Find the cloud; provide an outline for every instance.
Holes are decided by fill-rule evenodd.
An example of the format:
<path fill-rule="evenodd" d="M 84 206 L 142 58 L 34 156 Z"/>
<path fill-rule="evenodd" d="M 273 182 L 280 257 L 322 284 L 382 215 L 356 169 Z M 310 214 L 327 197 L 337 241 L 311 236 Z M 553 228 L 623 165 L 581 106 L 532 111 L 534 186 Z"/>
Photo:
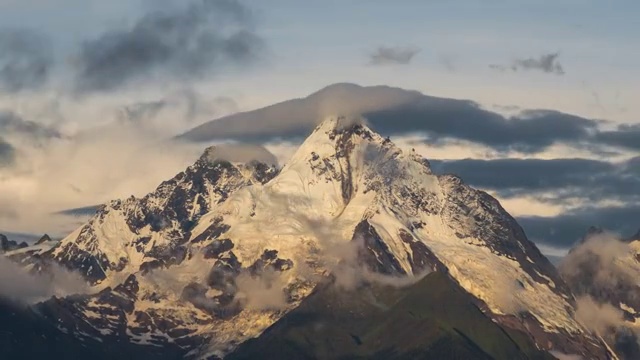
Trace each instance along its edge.
<path fill-rule="evenodd" d="M 281 276 L 273 270 L 266 270 L 258 276 L 252 276 L 246 272 L 241 274 L 235 279 L 238 292 L 236 295 L 235 300 L 239 301 L 249 308 L 256 310 L 276 310 L 285 309 L 287 305 L 287 300 L 283 290 L 286 285 Z"/>
<path fill-rule="evenodd" d="M 41 139 L 61 137 L 61 134 L 53 128 L 32 121 L 26 120 L 14 112 L 4 110 L 0 110 L 0 134 L 6 135 L 9 134 L 14 134 L 22 136 L 26 136 L 32 139 Z"/>
<path fill-rule="evenodd" d="M 599 334 L 603 334 L 608 333 L 611 329 L 624 324 L 623 319 L 623 312 L 609 304 L 602 304 L 595 301 L 590 297 L 578 297 L 577 302 L 576 319 L 590 330 L 595 331 Z"/>
<path fill-rule="evenodd" d="M 484 109 L 472 101 L 427 96 L 418 92 L 383 86 L 363 87 L 353 84 L 334 84 L 304 98 L 287 101 L 254 111 L 236 114 L 209 122 L 193 129 L 180 137 L 185 140 L 202 141 L 217 139 L 234 139 L 261 142 L 305 137 L 324 117 L 338 114 L 347 115 L 358 114 L 364 116 L 373 129 L 385 135 L 426 134 L 430 144 L 443 144 L 451 140 L 463 140 L 473 142 L 504 152 L 513 151 L 536 153 L 558 143 L 579 144 L 590 141 L 593 133 L 597 131 L 598 121 L 551 110 L 531 110 L 509 117 Z"/>
<path fill-rule="evenodd" d="M 119 120 L 123 122 L 127 122 L 150 125 L 151 126 L 162 126 L 166 127 L 166 124 L 160 124 L 156 123 L 158 120 L 163 121 L 168 117 L 172 117 L 184 120 L 173 122 L 191 127 L 195 124 L 207 121 L 214 117 L 237 112 L 239 106 L 234 99 L 226 96 L 220 96 L 211 98 L 207 98 L 193 89 L 187 88 L 181 90 L 172 92 L 156 100 L 138 102 L 120 107 Z"/>
<path fill-rule="evenodd" d="M 33 31 L 20 29 L 14 29 L 0 31 L 0 90 L 13 93 L 25 90 L 32 90 L 41 88 L 47 81 L 54 61 L 51 43 L 44 35 Z"/>
<path fill-rule="evenodd" d="M 30 141 L 17 146 L 15 159 L 11 167 L 0 168 L 0 208 L 5 216 L 0 216 L 0 229 L 16 232 L 45 232 L 55 235 L 66 235 L 84 221 L 96 208 L 92 205 L 101 204 L 113 199 L 126 198 L 132 195 L 143 196 L 152 191 L 164 181 L 172 178 L 192 164 L 202 155 L 207 145 L 168 141 L 166 127 L 180 127 L 176 118 L 181 118 L 170 106 L 151 120 L 120 121 L 118 108 L 112 108 L 102 113 L 107 124 L 82 130 L 71 136 L 60 137 L 36 146 Z M 256 145 L 216 144 L 212 158 L 243 162 L 257 159 L 265 162 L 277 164 L 277 159 L 263 147 Z"/>
<path fill-rule="evenodd" d="M 574 158 L 550 159 L 518 159 L 512 158 L 488 160 L 472 159 L 446 161 L 430 160 L 433 170 L 439 173 L 451 173 L 461 176 L 465 181 L 473 186 L 488 190 L 496 191 L 502 197 L 536 196 L 540 200 L 559 204 L 571 199 L 579 199 L 592 201 L 615 200 L 630 202 L 635 201 L 640 202 L 640 156 L 626 161 L 615 163 L 596 160 Z"/>
<path fill-rule="evenodd" d="M 123 124 L 114 121 L 102 126 L 81 131 L 73 137 L 55 138 L 41 146 L 25 143 L 18 149 L 16 158 L 11 168 L 0 169 L 0 208 L 12 209 L 18 216 L 12 219 L 0 219 L 0 228 L 20 232 L 44 232 L 63 236 L 77 226 L 80 219 L 59 211 L 94 204 L 101 204 L 112 199 L 125 198 L 132 195 L 141 196 L 151 191 L 163 181 L 171 178 L 194 162 L 203 151 L 203 146 L 169 142 L 164 141 L 164 134 L 133 124 Z"/>
<path fill-rule="evenodd" d="M 128 121 L 135 122 L 144 121 L 149 119 L 154 118 L 167 106 L 167 102 L 164 100 L 158 100 L 156 101 L 151 101 L 139 102 L 134 104 L 123 106 L 121 110 L 122 111 L 121 116 L 122 121 Z"/>
<path fill-rule="evenodd" d="M 626 235 L 634 234 L 640 227 L 640 205 L 635 203 L 627 205 L 597 207 L 590 206 L 574 209 L 557 216 L 525 216 L 517 218 L 518 223 L 523 227 L 528 237 L 534 241 L 561 247 L 569 247 L 582 238 L 589 227 L 596 226 Z"/>
<path fill-rule="evenodd" d="M 0 137 L 0 168 L 7 166 L 13 165 L 15 158 L 15 148 L 10 144 L 5 141 Z"/>
<path fill-rule="evenodd" d="M 0 162 L 12 165 L 0 167 L 0 209 L 4 216 L 0 216 L 0 229 L 6 231 L 66 235 L 80 224 L 91 210 L 67 212 L 63 210 L 105 203 L 110 200 L 132 196 L 142 196 L 153 190 L 163 181 L 171 178 L 195 162 L 209 144 L 193 144 L 170 141 L 170 137 L 211 118 L 213 114 L 222 115 L 234 111 L 237 105 L 232 98 L 208 95 L 199 89 L 186 87 L 153 93 L 142 93 L 137 97 L 128 94 L 120 97 L 113 93 L 110 99 L 103 97 L 88 97 L 81 100 L 63 97 L 57 102 L 60 121 L 53 121 L 54 127 L 45 124 L 41 108 L 16 106 L 16 112 L 0 111 L 0 136 L 2 140 Z"/>
<path fill-rule="evenodd" d="M 63 215 L 81 217 L 88 217 L 94 215 L 102 205 L 94 205 L 90 206 L 87 206 L 68 209 L 58 211 L 53 215 Z"/>
<path fill-rule="evenodd" d="M 558 269 L 565 280 L 570 284 L 577 295 L 585 295 L 594 296 L 599 300 L 605 300 L 610 296 L 616 296 L 619 291 L 635 283 L 636 274 L 622 259 L 633 256 L 632 251 L 628 243 L 622 242 L 612 233 L 603 232 L 589 236 L 570 251 L 559 264 Z M 620 313 L 620 321 L 622 316 Z"/>
<path fill-rule="evenodd" d="M 633 150 L 640 150 L 640 124 L 621 124 L 616 130 L 599 132 L 595 137 L 595 140 L 603 144 L 613 146 L 627 148 Z"/>
<path fill-rule="evenodd" d="M 258 161 L 270 165 L 277 165 L 278 161 L 276 157 L 264 147 L 258 145 L 246 144 L 219 144 L 206 149 L 204 153 L 208 160 L 213 162 L 221 160 L 232 162 L 247 163 L 254 161 Z"/>
<path fill-rule="evenodd" d="M 637 277 L 640 272 L 633 247 L 627 242 L 621 241 L 615 234 L 604 232 L 593 234 L 571 250 L 558 267 L 560 273 L 577 297 L 576 319 L 588 328 L 603 336 L 608 343 L 612 344 L 618 355 L 626 359 L 636 359 L 640 354 L 640 347 L 637 334 L 625 321 L 622 304 L 637 309 L 640 292 L 637 283 Z"/>
<path fill-rule="evenodd" d="M 542 55 L 538 58 L 517 59 L 514 63 L 515 66 L 520 69 L 531 70 L 538 70 L 546 73 L 550 73 L 558 75 L 563 75 L 565 74 L 564 70 L 562 66 L 558 61 L 559 53 L 551 53 Z"/>
<path fill-rule="evenodd" d="M 533 70 L 556 75 L 564 75 L 565 73 L 563 66 L 558 60 L 560 53 L 554 53 L 544 54 L 537 58 L 532 57 L 528 58 L 514 60 L 510 66 L 494 64 L 488 66 L 494 70 L 503 71 L 510 70 L 514 72 L 520 70 Z"/>
<path fill-rule="evenodd" d="M 457 68 L 457 60 L 458 60 L 456 56 L 449 54 L 443 54 L 438 57 L 438 61 L 442 66 L 444 69 L 451 73 L 456 72 Z"/>
<path fill-rule="evenodd" d="M 113 90 L 137 81 L 169 78 L 175 81 L 194 81 L 208 76 L 224 67 L 249 63 L 258 57 L 262 48 L 262 39 L 254 32 L 251 12 L 237 0 L 199 0 L 192 3 L 178 11 L 167 12 L 165 8 L 147 14 L 141 18 L 130 28 L 109 31 L 94 39 L 84 42 L 75 60 L 76 74 L 76 88 L 80 92 Z"/>
<path fill-rule="evenodd" d="M 374 52 L 369 55 L 369 63 L 372 65 L 408 65 L 420 51 L 420 49 L 415 47 L 395 47 L 379 46 Z"/>
<path fill-rule="evenodd" d="M 30 274 L 27 269 L 0 255 L 0 297 L 24 303 L 33 303 L 47 299 L 52 296 L 56 296 L 60 297 L 72 294 L 86 293 L 89 287 L 79 274 L 73 273 L 54 264 L 52 264 L 47 274 Z"/>
<path fill-rule="evenodd" d="M 587 139 L 597 125 L 596 121 L 560 112 L 547 110 L 530 110 L 508 118 L 496 113 L 481 108 L 471 101 L 426 97 L 420 101 L 393 109 L 382 110 L 364 115 L 375 129 L 390 135 L 416 133 L 424 133 L 431 144 L 441 144 L 452 139 L 464 140 L 481 144 L 499 151 L 517 151 L 525 153 L 535 153 L 557 143 L 578 143 Z"/>

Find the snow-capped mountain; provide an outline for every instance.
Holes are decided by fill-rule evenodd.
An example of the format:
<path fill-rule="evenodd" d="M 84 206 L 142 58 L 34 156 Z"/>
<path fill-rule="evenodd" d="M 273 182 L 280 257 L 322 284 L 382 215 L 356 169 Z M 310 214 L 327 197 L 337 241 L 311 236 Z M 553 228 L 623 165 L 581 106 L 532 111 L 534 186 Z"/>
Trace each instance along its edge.
<path fill-rule="evenodd" d="M 9 249 L 3 254 L 8 258 L 23 265 L 31 268 L 35 265 L 40 263 L 41 259 L 41 255 L 52 249 L 58 242 L 58 241 L 52 239 L 48 234 L 44 234 L 41 238 L 31 245 L 30 245 L 25 242 L 20 243 L 15 246 L 9 246 Z M 0 241 L 4 237 L 0 233 Z M 10 244 L 16 241 L 9 241 Z"/>
<path fill-rule="evenodd" d="M 56 261 L 70 268 L 80 271 L 93 283 L 100 283 L 108 279 L 110 273 L 126 273 L 147 272 L 151 270 L 181 263 L 187 255 L 187 248 L 185 244 L 191 236 L 191 230 L 201 216 L 211 211 L 214 206 L 224 201 L 234 192 L 240 188 L 257 183 L 263 183 L 271 179 L 276 173 L 273 167 L 257 161 L 238 164 L 233 164 L 227 161 L 230 152 L 227 146 L 219 148 L 209 148 L 196 163 L 170 180 L 164 182 L 153 192 L 140 199 L 132 197 L 125 200 L 115 200 L 102 207 L 89 222 L 61 241 L 60 245 L 48 255 Z"/>
<path fill-rule="evenodd" d="M 593 359 L 608 359 L 611 355 L 602 340 L 579 324 L 574 317 L 575 298 L 555 269 L 529 240 L 514 219 L 488 194 L 472 189 L 454 175 L 433 175 L 427 160 L 415 153 L 402 151 L 390 141 L 370 130 L 359 118 L 331 117 L 319 125 L 280 171 L 260 161 L 239 162 L 220 157 L 212 147 L 193 165 L 145 197 L 114 201 L 102 207 L 92 219 L 41 256 L 82 273 L 93 285 L 95 293 L 48 301 L 37 306 L 39 312 L 54 322 L 61 331 L 92 342 L 111 344 L 124 341 L 144 346 L 163 347 L 192 357 L 225 356 L 246 340 L 255 337 L 299 305 L 322 283 L 331 278 L 346 289 L 371 281 L 402 283 L 437 270 L 473 299 L 474 306 L 499 327 L 515 331 L 530 339 L 538 349 Z"/>

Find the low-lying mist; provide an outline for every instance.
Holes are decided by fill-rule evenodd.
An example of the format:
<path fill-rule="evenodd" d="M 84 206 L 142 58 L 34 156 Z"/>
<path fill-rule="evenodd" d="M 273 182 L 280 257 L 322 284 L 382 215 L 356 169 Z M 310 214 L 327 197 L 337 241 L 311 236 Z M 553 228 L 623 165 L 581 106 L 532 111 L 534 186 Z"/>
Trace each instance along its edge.
<path fill-rule="evenodd" d="M 0 297 L 15 301 L 19 304 L 31 304 L 45 300 L 53 296 L 61 297 L 73 294 L 79 294 L 89 292 L 89 287 L 80 275 L 67 270 L 54 264 L 51 265 L 46 273 L 38 274 L 31 273 L 24 267 L 0 255 Z"/>
<path fill-rule="evenodd" d="M 637 280 L 640 275 L 636 243 L 621 240 L 621 236 L 611 233 L 602 233 L 590 236 L 571 250 L 561 262 L 558 267 L 560 273 L 577 297 L 576 319 L 586 327 L 605 338 L 609 344 L 613 344 L 616 351 L 624 359 L 637 359 L 640 355 L 639 333 L 637 329 L 629 319 L 636 315 L 626 311 L 636 312 L 640 307 L 640 288 Z"/>

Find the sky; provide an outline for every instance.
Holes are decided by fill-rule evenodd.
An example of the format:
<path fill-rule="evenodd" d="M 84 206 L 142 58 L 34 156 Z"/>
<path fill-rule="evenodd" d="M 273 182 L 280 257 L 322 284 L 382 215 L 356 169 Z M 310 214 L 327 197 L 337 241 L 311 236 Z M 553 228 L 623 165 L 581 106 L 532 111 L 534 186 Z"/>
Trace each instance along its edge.
<path fill-rule="evenodd" d="M 599 132 L 624 126 L 626 143 L 633 143 L 640 125 L 640 68 L 640 20 L 640 3 L 628 0 L 597 1 L 593 0 L 399 0 L 303 1 L 283 0 L 106 1 L 89 0 L 0 0 L 0 231 L 23 233 L 49 232 L 61 235 L 84 219 L 67 219 L 60 211 L 104 202 L 110 199 L 144 194 L 188 165 L 202 150 L 202 144 L 166 146 L 162 141 L 215 118 L 306 96 L 334 83 L 350 82 L 364 86 L 387 85 L 444 98 L 471 100 L 490 111 L 509 115 L 528 109 L 546 109 L 572 114 L 598 123 Z M 399 143 L 414 146 L 418 138 L 420 150 L 443 171 L 453 171 L 498 197 L 504 205 L 549 252 L 565 248 L 575 240 L 576 229 L 590 222 L 612 224 L 600 218 L 625 219 L 619 230 L 640 229 L 640 220 L 630 223 L 639 214 L 635 194 L 640 194 L 636 155 L 639 148 L 631 146 L 593 150 L 564 138 L 536 151 L 497 151 L 491 141 L 481 141 L 447 129 L 448 141 L 432 147 L 423 137 L 432 128 L 400 133 Z M 268 145 L 284 162 L 296 142 Z M 542 174 L 554 186 L 526 183 L 526 179 Z M 497 173 L 514 180 L 510 183 L 488 176 Z M 597 197 L 583 194 L 597 188 Z M 550 160 L 536 163 L 515 160 Z"/>

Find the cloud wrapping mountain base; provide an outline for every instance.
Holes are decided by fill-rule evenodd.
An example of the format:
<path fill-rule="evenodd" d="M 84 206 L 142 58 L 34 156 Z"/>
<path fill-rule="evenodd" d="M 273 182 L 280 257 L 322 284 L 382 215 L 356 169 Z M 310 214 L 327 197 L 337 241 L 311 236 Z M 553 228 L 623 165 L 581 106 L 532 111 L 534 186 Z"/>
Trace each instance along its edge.
<path fill-rule="evenodd" d="M 640 275 L 640 239 L 631 238 L 625 241 L 617 235 L 594 229 L 591 234 L 570 251 L 559 265 L 560 273 L 578 297 L 576 317 L 580 322 L 602 336 L 622 359 L 636 359 L 640 357 L 640 329 L 635 322 L 640 316 L 640 287 L 637 280 Z"/>
<path fill-rule="evenodd" d="M 30 304 L 49 299 L 53 296 L 62 297 L 74 294 L 79 294 L 86 293 L 89 289 L 88 285 L 81 275 L 77 274 L 57 265 L 53 265 L 48 268 L 46 274 L 41 274 L 29 272 L 25 267 L 21 266 L 8 258 L 0 254 L 0 298 L 10 299 L 19 303 Z"/>

